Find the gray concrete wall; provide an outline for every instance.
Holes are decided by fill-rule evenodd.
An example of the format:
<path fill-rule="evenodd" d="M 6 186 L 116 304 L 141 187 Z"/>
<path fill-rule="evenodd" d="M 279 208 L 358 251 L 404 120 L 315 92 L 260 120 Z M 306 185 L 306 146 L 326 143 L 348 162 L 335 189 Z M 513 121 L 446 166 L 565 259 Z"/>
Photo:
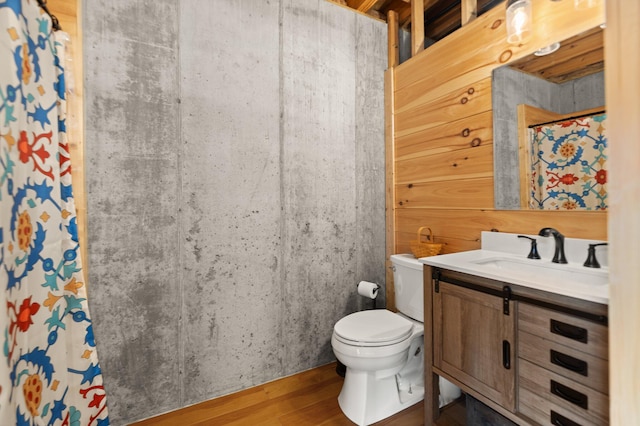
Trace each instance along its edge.
<path fill-rule="evenodd" d="M 518 104 L 526 104 L 562 114 L 593 108 L 605 105 L 604 86 L 604 76 L 601 72 L 560 84 L 556 84 L 513 69 L 506 65 L 494 70 L 492 77 L 492 94 L 494 134 L 494 190 L 495 208 L 500 209 L 520 209 L 519 171 L 517 109 Z"/>
<path fill-rule="evenodd" d="M 85 46 L 86 148 L 89 228 L 90 301 L 112 422 L 117 425 L 159 414 L 333 361 L 330 340 L 333 324 L 344 315 L 372 305 L 355 294 L 356 283 L 362 279 L 384 283 L 384 155 L 383 72 L 386 67 L 386 25 L 321 0 L 257 2 L 191 0 L 144 2 L 117 0 L 106 6 L 87 1 L 83 4 Z M 384 291 L 377 304 L 384 305 Z"/>

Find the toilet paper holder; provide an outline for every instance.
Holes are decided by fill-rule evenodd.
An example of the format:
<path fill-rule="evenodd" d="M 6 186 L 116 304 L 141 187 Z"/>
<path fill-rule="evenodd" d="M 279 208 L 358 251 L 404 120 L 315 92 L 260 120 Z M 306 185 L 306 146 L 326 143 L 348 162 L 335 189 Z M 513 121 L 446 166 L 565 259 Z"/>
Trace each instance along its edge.
<path fill-rule="evenodd" d="M 360 281 L 357 285 L 357 293 L 362 296 L 367 297 L 374 300 L 377 296 L 378 291 L 380 287 L 377 283 L 366 281 Z"/>
<path fill-rule="evenodd" d="M 373 309 L 376 309 L 376 299 L 381 286 L 376 283 L 365 281 L 361 281 L 356 285 L 357 293 L 361 296 L 372 299 L 373 305 Z"/>
<path fill-rule="evenodd" d="M 373 283 L 371 284 L 375 284 L 376 288 L 374 289 L 378 290 L 380 289 L 380 285 L 376 284 L 378 283 Z M 359 282 L 357 285 L 356 283 L 356 288 L 357 290 L 360 284 Z"/>

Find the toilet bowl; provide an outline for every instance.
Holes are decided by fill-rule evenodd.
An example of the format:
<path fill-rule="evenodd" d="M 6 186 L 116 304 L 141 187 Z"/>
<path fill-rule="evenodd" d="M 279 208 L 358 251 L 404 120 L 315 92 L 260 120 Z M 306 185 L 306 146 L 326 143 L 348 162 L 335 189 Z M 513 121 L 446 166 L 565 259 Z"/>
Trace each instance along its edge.
<path fill-rule="evenodd" d="M 424 366 L 423 341 L 424 329 L 422 323 L 387 310 L 371 310 L 351 314 L 336 323 L 332 337 L 332 346 L 337 359 L 346 366 L 345 380 L 338 399 L 340 407 L 345 415 L 356 424 L 365 425 L 373 423 L 388 417 L 424 399 Z"/>
<path fill-rule="evenodd" d="M 332 347 L 337 359 L 346 366 L 345 378 L 338 400 L 340 408 L 350 420 L 359 425 L 367 425 L 384 419 L 419 402 L 424 399 L 424 336 L 423 265 L 411 255 L 392 255 L 390 259 L 393 265 L 397 313 L 382 309 L 357 312 L 346 316 L 335 324 L 331 340 Z M 441 406 L 461 395 L 458 388 L 441 378 Z M 446 387 L 442 393 L 444 381 Z"/>

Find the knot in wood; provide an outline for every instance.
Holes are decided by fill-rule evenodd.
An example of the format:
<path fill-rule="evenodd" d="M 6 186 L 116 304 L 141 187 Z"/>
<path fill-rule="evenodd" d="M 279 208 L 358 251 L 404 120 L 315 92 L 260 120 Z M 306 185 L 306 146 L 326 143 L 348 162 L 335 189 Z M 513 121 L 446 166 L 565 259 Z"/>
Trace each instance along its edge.
<path fill-rule="evenodd" d="M 510 60 L 510 59 L 513 55 L 513 53 L 510 49 L 506 49 L 500 56 L 499 61 L 501 63 L 505 63 Z"/>

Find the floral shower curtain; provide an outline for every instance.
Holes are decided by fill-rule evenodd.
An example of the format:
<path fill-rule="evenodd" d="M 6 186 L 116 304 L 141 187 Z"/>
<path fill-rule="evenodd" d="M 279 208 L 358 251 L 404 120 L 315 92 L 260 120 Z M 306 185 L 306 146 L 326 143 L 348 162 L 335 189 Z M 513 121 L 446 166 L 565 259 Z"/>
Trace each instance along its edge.
<path fill-rule="evenodd" d="M 63 49 L 52 30 L 50 18 L 39 7 L 35 0 L 0 0 L 0 326 L 2 349 L 0 360 L 0 425 L 108 425 L 105 393 L 88 308 L 77 234 L 75 209 L 71 185 L 71 168 L 65 116 L 66 101 Z"/>
<path fill-rule="evenodd" d="M 555 210 L 607 210 L 607 160 L 606 113 L 599 113 L 594 115 L 568 119 L 558 122 L 535 126 L 530 129 L 530 149 L 532 174 L 530 184 L 530 207 L 534 209 Z"/>

